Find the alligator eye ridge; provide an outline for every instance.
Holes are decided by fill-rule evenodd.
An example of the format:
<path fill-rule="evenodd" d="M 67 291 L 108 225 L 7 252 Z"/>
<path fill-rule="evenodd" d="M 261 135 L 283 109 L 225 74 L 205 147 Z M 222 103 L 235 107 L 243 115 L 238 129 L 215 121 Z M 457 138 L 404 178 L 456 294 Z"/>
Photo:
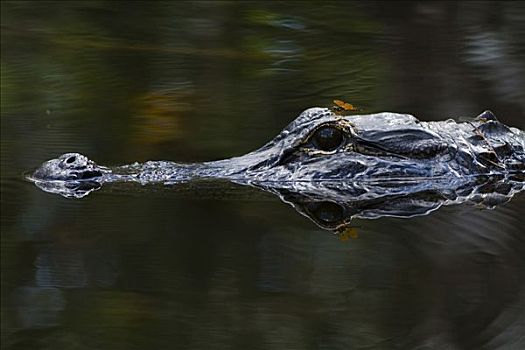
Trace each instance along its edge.
<path fill-rule="evenodd" d="M 323 126 L 316 130 L 313 135 L 311 139 L 312 143 L 314 147 L 320 150 L 329 152 L 335 150 L 341 146 L 345 142 L 345 137 L 342 131 L 336 127 L 330 126 Z"/>

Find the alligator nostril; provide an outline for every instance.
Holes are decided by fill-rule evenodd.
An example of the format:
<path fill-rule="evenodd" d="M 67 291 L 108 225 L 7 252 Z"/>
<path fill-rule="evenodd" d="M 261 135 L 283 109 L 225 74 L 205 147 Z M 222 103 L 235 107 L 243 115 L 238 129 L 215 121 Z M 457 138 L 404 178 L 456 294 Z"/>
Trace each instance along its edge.
<path fill-rule="evenodd" d="M 76 157 L 74 156 L 72 156 L 66 159 L 66 163 L 69 164 L 74 163 L 76 161 Z"/>

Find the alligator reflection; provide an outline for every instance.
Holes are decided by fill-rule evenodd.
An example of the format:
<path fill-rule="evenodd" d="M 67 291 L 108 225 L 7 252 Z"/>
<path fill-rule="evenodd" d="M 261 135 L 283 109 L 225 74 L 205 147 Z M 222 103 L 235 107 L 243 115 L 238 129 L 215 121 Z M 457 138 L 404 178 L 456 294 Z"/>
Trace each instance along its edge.
<path fill-rule="evenodd" d="M 444 205 L 468 204 L 490 209 L 507 202 L 524 187 L 521 173 L 507 176 L 482 176 L 472 177 L 470 181 L 453 184 L 449 181 L 427 180 L 423 183 L 419 181 L 388 181 L 364 183 L 344 182 L 292 183 L 285 187 L 279 187 L 264 185 L 256 186 L 276 194 L 285 202 L 290 204 L 300 213 L 308 217 L 322 228 L 330 230 L 337 230 L 349 225 L 351 220 L 355 218 L 366 219 L 375 219 L 383 217 L 392 217 L 407 218 L 426 215 Z"/>
<path fill-rule="evenodd" d="M 276 195 L 283 201 L 291 205 L 300 213 L 309 218 L 322 228 L 329 230 L 339 230 L 350 224 L 352 219 L 375 219 L 383 217 L 394 217 L 407 218 L 426 215 L 445 205 L 454 205 L 465 204 L 491 209 L 510 200 L 517 193 L 524 189 L 524 174 L 517 174 L 463 177 L 454 182 L 449 179 L 406 180 L 365 182 L 339 181 L 272 182 L 232 181 L 237 184 L 251 186 Z M 67 197 L 81 198 L 102 187 L 97 181 L 73 182 L 38 182 L 34 184 L 45 191 L 63 195 Z M 200 184 L 211 182 L 201 181 L 192 181 L 170 185 L 178 189 L 191 184 L 182 191 L 198 191 Z M 220 191 L 226 183 L 219 179 L 214 187 Z M 142 190 L 157 189 L 158 186 L 145 186 Z M 118 184 L 112 184 L 118 189 Z"/>

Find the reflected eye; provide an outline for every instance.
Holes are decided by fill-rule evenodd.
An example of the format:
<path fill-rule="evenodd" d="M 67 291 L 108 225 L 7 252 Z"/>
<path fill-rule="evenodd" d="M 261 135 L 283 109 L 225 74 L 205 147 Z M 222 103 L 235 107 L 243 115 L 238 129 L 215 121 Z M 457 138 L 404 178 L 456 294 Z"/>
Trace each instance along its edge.
<path fill-rule="evenodd" d="M 322 223 L 330 225 L 338 223 L 344 219 L 345 215 L 345 210 L 343 206 L 339 204 L 333 202 L 327 201 L 321 202 L 311 202 L 306 204 L 305 206 L 309 213 L 318 221 Z"/>
<path fill-rule="evenodd" d="M 315 131 L 313 135 L 311 140 L 315 148 L 320 150 L 329 152 L 335 150 L 340 147 L 343 143 L 345 139 L 343 132 L 339 129 L 332 126 L 323 126 Z"/>

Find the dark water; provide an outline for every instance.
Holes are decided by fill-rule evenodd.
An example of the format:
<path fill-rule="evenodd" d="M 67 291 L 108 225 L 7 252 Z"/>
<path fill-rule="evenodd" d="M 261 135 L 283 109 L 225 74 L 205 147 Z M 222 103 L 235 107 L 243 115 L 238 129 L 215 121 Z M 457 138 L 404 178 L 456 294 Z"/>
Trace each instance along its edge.
<path fill-rule="evenodd" d="M 23 180 L 23 173 L 60 153 L 80 151 L 101 164 L 119 164 L 156 159 L 202 161 L 239 155 L 256 148 L 274 136 L 301 111 L 311 106 L 329 106 L 334 98 L 346 100 L 369 112 L 386 110 L 411 113 L 426 121 L 474 115 L 490 108 L 504 123 L 525 129 L 525 6 L 519 2 L 345 3 L 327 2 L 97 2 L 1 2 L 1 339 L 4 349 L 525 349 L 525 237 L 523 227 L 525 197 L 521 195 L 491 211 L 469 206 L 445 207 L 425 217 L 403 219 L 354 220 L 360 237 L 346 240 L 322 229 L 275 197 L 250 189 L 231 187 L 221 191 L 182 191 L 166 188 L 102 190 L 77 201 L 45 193 Z"/>

